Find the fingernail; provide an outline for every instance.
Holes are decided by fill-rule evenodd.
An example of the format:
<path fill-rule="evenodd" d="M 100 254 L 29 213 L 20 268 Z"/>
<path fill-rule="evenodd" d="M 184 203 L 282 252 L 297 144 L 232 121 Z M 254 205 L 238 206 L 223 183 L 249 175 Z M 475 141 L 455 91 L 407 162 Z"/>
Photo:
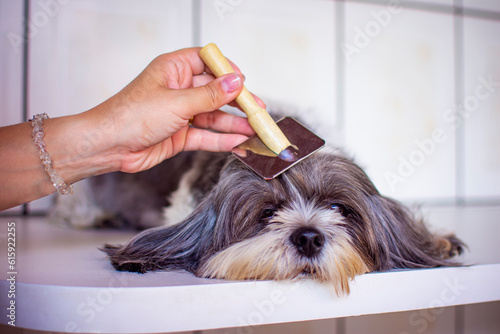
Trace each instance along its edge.
<path fill-rule="evenodd" d="M 231 93 L 235 91 L 241 87 L 242 83 L 241 77 L 237 74 L 235 73 L 231 73 L 233 74 L 229 74 L 221 81 L 221 86 L 224 91 L 228 93 Z"/>

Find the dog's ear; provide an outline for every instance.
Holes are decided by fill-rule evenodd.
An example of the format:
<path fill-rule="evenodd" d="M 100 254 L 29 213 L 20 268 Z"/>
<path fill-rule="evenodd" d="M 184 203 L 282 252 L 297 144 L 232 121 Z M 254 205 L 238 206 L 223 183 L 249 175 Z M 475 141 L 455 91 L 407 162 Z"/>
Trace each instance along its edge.
<path fill-rule="evenodd" d="M 126 245 L 116 246 L 106 244 L 101 250 L 108 254 L 112 264 L 117 270 L 144 273 L 149 271 L 169 269 L 173 270 L 183 269 L 194 272 L 198 266 L 200 257 L 204 255 L 206 250 L 210 247 L 216 218 L 216 214 L 210 204 L 206 201 L 198 206 L 193 213 L 182 222 L 173 226 L 152 228 L 144 231 L 133 238 Z"/>
<path fill-rule="evenodd" d="M 368 238 L 369 245 L 374 262 L 375 270 L 388 270 L 394 268 L 425 268 L 458 265 L 454 262 L 449 260 L 449 258 L 460 254 L 465 246 L 463 242 L 453 235 L 442 236 L 431 233 L 427 228 L 422 220 L 415 217 L 410 210 L 395 200 L 378 195 L 370 195 L 367 200 L 369 217 L 364 218 L 370 220 L 371 233 Z"/>

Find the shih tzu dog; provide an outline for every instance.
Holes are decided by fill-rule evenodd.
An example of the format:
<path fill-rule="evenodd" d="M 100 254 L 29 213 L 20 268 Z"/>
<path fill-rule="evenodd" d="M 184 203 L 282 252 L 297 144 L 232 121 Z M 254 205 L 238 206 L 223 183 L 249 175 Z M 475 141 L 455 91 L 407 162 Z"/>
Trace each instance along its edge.
<path fill-rule="evenodd" d="M 449 258 L 461 254 L 464 244 L 453 235 L 438 235 L 433 233 L 403 205 L 380 194 L 362 169 L 338 151 L 323 149 L 272 180 L 265 181 L 237 159 L 226 153 L 189 152 L 180 154 L 148 171 L 136 174 L 116 173 L 95 177 L 76 187 L 80 195 L 60 197 L 52 213 L 52 219 L 79 227 L 100 226 L 147 228 L 124 245 L 105 245 L 103 249 L 117 270 L 143 273 L 158 270 L 186 270 L 200 277 L 236 280 L 285 280 L 299 278 L 308 278 L 331 283 L 339 294 L 349 293 L 349 281 L 356 275 L 374 271 L 384 271 L 396 268 L 424 268 L 458 265 Z"/>

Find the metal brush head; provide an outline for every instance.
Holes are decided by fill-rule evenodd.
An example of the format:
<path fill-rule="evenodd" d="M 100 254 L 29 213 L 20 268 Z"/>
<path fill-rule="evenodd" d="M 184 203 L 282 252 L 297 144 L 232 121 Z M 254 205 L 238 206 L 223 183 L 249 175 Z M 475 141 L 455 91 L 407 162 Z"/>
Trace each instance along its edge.
<path fill-rule="evenodd" d="M 232 150 L 232 153 L 240 160 L 247 165 L 259 175 L 269 181 L 317 151 L 325 145 L 325 141 L 317 136 L 291 117 L 285 117 L 276 123 L 292 145 L 284 150 L 278 155 L 268 149 L 260 139 L 256 136 L 252 137 Z"/>

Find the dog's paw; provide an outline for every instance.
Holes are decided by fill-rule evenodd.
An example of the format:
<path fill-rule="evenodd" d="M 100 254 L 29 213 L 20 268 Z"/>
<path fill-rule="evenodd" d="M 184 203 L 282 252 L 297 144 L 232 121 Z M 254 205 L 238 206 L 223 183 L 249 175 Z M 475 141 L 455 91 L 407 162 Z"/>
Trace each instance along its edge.
<path fill-rule="evenodd" d="M 466 247 L 464 243 L 454 235 L 448 235 L 438 239 L 437 243 L 438 251 L 443 259 L 448 259 L 457 256 L 461 255 Z"/>
<path fill-rule="evenodd" d="M 91 187 L 87 179 L 73 184 L 74 194 L 70 196 L 57 195 L 55 202 L 49 213 L 48 220 L 50 223 L 61 226 L 68 226 L 81 229 L 95 228 L 95 223 L 101 220 L 105 220 L 106 216 L 103 210 L 94 202 Z"/>
<path fill-rule="evenodd" d="M 152 270 L 151 266 L 146 262 L 139 260 L 135 261 L 124 258 L 120 253 L 122 247 L 108 244 L 105 244 L 103 248 L 100 248 L 100 250 L 106 253 L 111 261 L 111 263 L 116 270 L 121 271 L 136 272 L 142 274 L 146 273 L 148 271 Z"/>

